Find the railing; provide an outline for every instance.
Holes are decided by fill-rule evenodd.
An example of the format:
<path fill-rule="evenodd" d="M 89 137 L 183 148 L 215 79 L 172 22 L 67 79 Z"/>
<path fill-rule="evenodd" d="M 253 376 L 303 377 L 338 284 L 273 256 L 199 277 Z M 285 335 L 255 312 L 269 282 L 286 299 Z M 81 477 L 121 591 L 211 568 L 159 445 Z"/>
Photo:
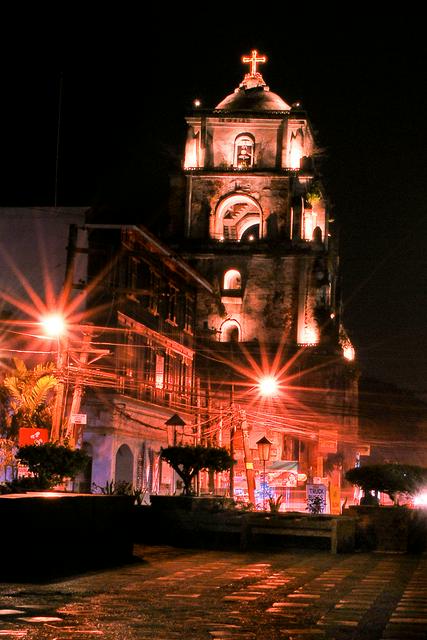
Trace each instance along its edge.
<path fill-rule="evenodd" d="M 300 168 L 293 168 L 287 167 L 283 168 L 271 167 L 257 167 L 255 166 L 242 168 L 230 166 L 217 165 L 219 166 L 205 167 L 184 167 L 184 171 L 193 172 L 200 172 L 207 173 L 212 172 L 235 173 L 241 174 L 250 173 L 261 173 L 270 172 L 280 173 L 288 175 L 299 175 L 307 173 L 312 173 Z"/>

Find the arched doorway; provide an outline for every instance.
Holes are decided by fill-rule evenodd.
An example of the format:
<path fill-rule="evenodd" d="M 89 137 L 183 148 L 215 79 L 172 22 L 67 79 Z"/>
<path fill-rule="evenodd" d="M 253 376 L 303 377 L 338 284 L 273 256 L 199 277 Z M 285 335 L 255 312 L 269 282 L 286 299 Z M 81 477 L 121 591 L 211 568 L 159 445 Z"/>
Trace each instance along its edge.
<path fill-rule="evenodd" d="M 122 482 L 133 484 L 133 455 L 128 445 L 124 444 L 119 447 L 116 454 L 115 469 L 115 483 Z"/>
<path fill-rule="evenodd" d="M 255 239 L 262 236 L 262 225 L 263 217 L 261 208 L 258 202 L 253 198 L 243 193 L 238 193 L 229 196 L 220 201 L 216 209 L 215 216 L 212 216 L 211 231 L 211 237 L 223 241 L 232 241 L 241 242 L 243 234 L 250 228 L 253 228 L 253 235 Z"/>
<path fill-rule="evenodd" d="M 235 320 L 227 320 L 222 324 L 221 329 L 221 342 L 239 342 L 241 339 L 241 329 L 239 323 Z"/>

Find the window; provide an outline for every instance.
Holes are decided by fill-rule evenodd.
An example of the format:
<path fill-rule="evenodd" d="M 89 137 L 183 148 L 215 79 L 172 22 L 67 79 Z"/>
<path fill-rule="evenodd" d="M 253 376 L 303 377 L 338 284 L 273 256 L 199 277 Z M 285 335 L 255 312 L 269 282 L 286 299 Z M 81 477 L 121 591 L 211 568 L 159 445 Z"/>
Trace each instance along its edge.
<path fill-rule="evenodd" d="M 192 334 L 194 326 L 194 299 L 190 296 L 186 294 L 184 302 L 184 330 Z"/>
<path fill-rule="evenodd" d="M 176 324 L 177 320 L 177 315 L 178 293 L 178 289 L 172 285 L 169 285 L 168 290 L 168 299 L 167 316 L 166 320 L 172 324 Z"/>
<path fill-rule="evenodd" d="M 224 275 L 224 290 L 241 290 L 241 276 L 240 272 L 235 269 L 229 269 Z"/>
<path fill-rule="evenodd" d="M 155 385 L 156 389 L 163 389 L 164 387 L 165 360 L 164 355 L 156 354 L 156 370 Z"/>
<path fill-rule="evenodd" d="M 234 152 L 234 159 L 233 166 L 239 169 L 244 169 L 251 168 L 254 164 L 254 141 L 253 137 L 247 134 L 242 134 L 237 137 L 235 141 Z"/>
<path fill-rule="evenodd" d="M 159 302 L 160 288 L 160 277 L 154 271 L 150 270 L 150 279 L 149 296 L 148 305 L 149 311 L 155 315 L 158 315 Z"/>

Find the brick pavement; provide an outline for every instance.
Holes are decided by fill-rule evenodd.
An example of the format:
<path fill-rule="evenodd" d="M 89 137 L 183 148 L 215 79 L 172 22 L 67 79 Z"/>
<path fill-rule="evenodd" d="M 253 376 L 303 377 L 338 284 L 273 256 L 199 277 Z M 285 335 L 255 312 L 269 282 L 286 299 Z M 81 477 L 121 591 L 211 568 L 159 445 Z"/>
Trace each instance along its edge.
<path fill-rule="evenodd" d="M 111 570 L 86 574 L 45 584 L 1 584 L 0 589 L 0 638 L 22 638 L 38 640 L 90 639 L 113 640 L 294 640 L 406 640 L 427 638 L 427 555 L 370 554 L 332 555 L 325 551 L 291 550 L 284 552 L 250 552 L 183 550 L 164 547 L 136 547 L 139 562 Z"/>

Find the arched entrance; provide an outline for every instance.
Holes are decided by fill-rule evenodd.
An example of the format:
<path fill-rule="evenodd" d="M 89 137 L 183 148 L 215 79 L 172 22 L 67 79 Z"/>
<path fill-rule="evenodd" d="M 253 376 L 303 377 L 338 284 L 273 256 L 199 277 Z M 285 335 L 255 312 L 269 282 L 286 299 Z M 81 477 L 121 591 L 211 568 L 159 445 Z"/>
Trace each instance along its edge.
<path fill-rule="evenodd" d="M 241 339 L 241 328 L 239 324 L 236 320 L 226 320 L 221 326 L 221 342 L 239 342 Z"/>
<path fill-rule="evenodd" d="M 133 455 L 128 445 L 124 444 L 119 447 L 116 454 L 115 469 L 115 483 L 122 482 L 133 484 Z"/>
<path fill-rule="evenodd" d="M 235 241 L 240 242 L 246 231 L 251 227 L 254 238 L 262 237 L 262 231 L 263 219 L 262 210 L 258 202 L 252 197 L 242 193 L 238 193 L 227 197 L 220 201 L 216 209 L 211 226 L 211 237 L 223 241 Z"/>

